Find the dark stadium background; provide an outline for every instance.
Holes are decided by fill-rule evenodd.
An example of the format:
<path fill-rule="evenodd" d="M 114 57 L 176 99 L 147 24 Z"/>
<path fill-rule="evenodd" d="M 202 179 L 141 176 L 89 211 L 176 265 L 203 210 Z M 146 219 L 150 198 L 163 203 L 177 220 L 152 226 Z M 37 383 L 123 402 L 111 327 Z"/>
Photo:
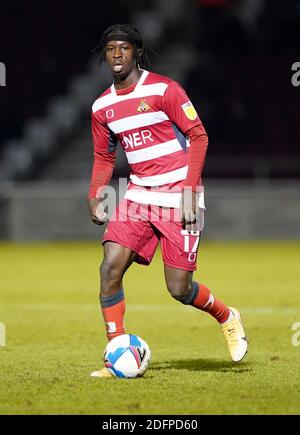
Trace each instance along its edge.
<path fill-rule="evenodd" d="M 300 1 L 294 0 L 284 3 L 279 0 L 217 0 L 113 1 L 109 3 L 92 0 L 64 0 L 60 2 L 3 0 L 1 4 L 0 31 L 0 61 L 6 65 L 6 87 L 0 87 L 0 201 L 1 205 L 0 236 L 5 239 L 76 239 L 94 238 L 96 232 L 82 208 L 90 176 L 92 153 L 89 127 L 91 104 L 111 81 L 107 71 L 98 69 L 96 54 L 91 54 L 106 26 L 119 22 L 129 22 L 137 25 L 158 55 L 152 57 L 152 69 L 180 81 L 192 99 L 208 132 L 210 142 L 204 177 L 207 188 L 208 217 L 207 236 L 219 238 L 294 237 L 300 231 L 295 219 L 300 213 L 297 202 L 300 171 L 299 144 L 300 137 L 299 104 L 300 87 L 292 85 L 292 65 L 299 60 Z M 128 168 L 120 152 L 115 176 L 126 176 Z M 34 210 L 42 211 L 43 228 L 34 216 Z M 55 230 L 51 230 L 53 214 L 57 216 Z M 234 213 L 238 222 L 245 221 L 243 226 L 235 224 Z M 71 210 L 74 227 L 68 218 Z M 232 211 L 224 212 L 230 202 Z M 288 216 L 280 212 L 288 208 Z M 224 195 L 228 200 L 223 208 Z"/>
<path fill-rule="evenodd" d="M 299 280 L 300 194 L 300 0 L 94 0 L 0 0 L 0 403 L 0 414 L 232 414 L 299 414 L 300 392 L 299 386 L 300 314 Z M 209 316 L 178 303 L 168 295 L 163 276 L 163 266 L 159 250 L 148 268 L 132 264 L 124 279 L 126 294 L 126 327 L 128 332 L 140 335 L 150 346 L 153 357 L 145 377 L 131 381 L 93 379 L 88 375 L 103 364 L 102 357 L 106 341 L 98 300 L 98 267 L 103 254 L 99 240 L 104 228 L 94 225 L 90 219 L 86 202 L 93 155 L 90 127 L 91 105 L 112 81 L 106 67 L 99 69 L 95 49 L 104 30 L 114 23 L 136 24 L 157 55 L 152 57 L 152 70 L 179 81 L 189 94 L 208 132 L 209 144 L 204 174 L 206 217 L 194 279 L 206 283 L 217 297 L 240 310 L 250 343 L 248 355 L 241 364 L 233 366 L 217 324 Z M 126 181 L 128 169 L 123 152 L 119 150 L 112 184 L 118 191 L 119 177 Z"/>

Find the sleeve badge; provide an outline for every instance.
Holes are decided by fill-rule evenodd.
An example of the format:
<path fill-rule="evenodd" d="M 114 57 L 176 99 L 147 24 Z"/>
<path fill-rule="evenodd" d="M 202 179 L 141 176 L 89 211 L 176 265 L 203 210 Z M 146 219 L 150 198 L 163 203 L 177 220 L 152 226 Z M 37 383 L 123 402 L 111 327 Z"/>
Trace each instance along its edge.
<path fill-rule="evenodd" d="M 195 120 L 197 117 L 198 116 L 196 111 L 191 101 L 189 101 L 187 102 L 181 106 L 186 116 L 189 120 Z"/>

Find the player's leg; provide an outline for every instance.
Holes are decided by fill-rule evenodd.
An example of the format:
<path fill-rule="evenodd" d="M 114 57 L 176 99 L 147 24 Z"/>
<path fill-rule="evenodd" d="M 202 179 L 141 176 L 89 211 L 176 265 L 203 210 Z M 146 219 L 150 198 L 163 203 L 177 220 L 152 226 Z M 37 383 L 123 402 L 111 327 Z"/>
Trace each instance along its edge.
<path fill-rule="evenodd" d="M 247 340 L 241 323 L 240 314 L 233 308 L 231 309 L 213 295 L 211 291 L 206 285 L 193 280 L 193 271 L 196 271 L 198 248 L 201 234 L 200 231 L 187 231 L 182 228 L 182 224 L 174 212 L 168 221 L 164 220 L 154 223 L 161 234 L 160 240 L 161 242 L 162 254 L 165 267 L 165 274 L 167 286 L 173 297 L 185 304 L 191 305 L 198 309 L 206 312 L 215 318 L 221 326 L 226 339 L 231 356 L 234 361 L 239 361 L 243 358 L 247 351 Z"/>
<path fill-rule="evenodd" d="M 193 281 L 193 271 L 174 268 L 165 265 L 164 269 L 166 284 L 171 296 L 185 305 L 191 305 L 198 309 L 206 312 L 216 319 L 221 324 L 222 324 L 229 320 L 232 316 L 229 308 L 222 302 L 214 297 L 208 288 L 203 284 Z"/>
<path fill-rule="evenodd" d="M 124 273 L 130 266 L 137 256 L 137 253 L 126 247 L 114 242 L 108 241 L 104 245 L 104 258 L 100 267 L 100 282 L 101 282 L 99 298 L 103 317 L 106 326 L 107 336 L 108 340 L 125 333 L 124 324 L 125 305 L 124 292 L 122 281 Z"/>
<path fill-rule="evenodd" d="M 248 343 L 241 321 L 240 313 L 234 308 L 229 308 L 221 301 L 215 298 L 206 285 L 193 281 L 193 272 L 170 267 L 165 265 L 164 269 L 167 288 L 172 296 L 177 300 L 186 305 L 190 305 L 213 316 L 221 326 L 222 330 L 226 339 L 230 354 L 233 361 L 237 362 L 242 360 L 247 351 Z"/>
<path fill-rule="evenodd" d="M 109 340 L 124 333 L 124 323 L 125 303 L 122 279 L 124 274 L 133 261 L 147 265 L 150 264 L 158 243 L 158 239 L 152 227 L 147 220 L 138 220 L 135 212 L 134 219 L 130 219 L 129 210 L 131 206 L 135 204 L 130 201 L 122 200 L 114 216 L 110 221 L 103 238 L 104 248 L 104 258 L 100 268 L 100 277 L 101 281 L 100 298 L 101 309 L 107 330 L 107 337 Z M 111 376 L 105 368 L 91 373 L 92 377 L 107 377 Z"/>
<path fill-rule="evenodd" d="M 100 279 L 101 283 L 99 299 L 103 318 L 105 323 L 107 336 L 108 340 L 125 333 L 124 324 L 125 305 L 124 292 L 122 284 L 122 279 L 125 272 L 136 258 L 137 254 L 135 252 L 128 248 L 110 241 L 104 244 L 104 258 L 100 267 Z M 105 367 L 104 368 L 91 372 L 92 377 L 102 378 L 111 377 L 111 375 Z"/>

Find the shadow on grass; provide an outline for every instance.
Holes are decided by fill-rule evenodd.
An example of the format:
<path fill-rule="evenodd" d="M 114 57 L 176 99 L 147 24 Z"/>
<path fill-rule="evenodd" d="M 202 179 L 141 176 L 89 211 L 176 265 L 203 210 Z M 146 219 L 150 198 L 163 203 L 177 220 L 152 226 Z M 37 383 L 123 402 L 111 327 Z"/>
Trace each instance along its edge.
<path fill-rule="evenodd" d="M 161 371 L 173 369 L 178 370 L 187 370 L 197 372 L 212 372 L 235 373 L 239 374 L 252 371 L 250 363 L 246 362 L 235 363 L 226 361 L 219 360 L 199 359 L 187 359 L 185 360 L 173 360 L 165 362 L 154 362 L 150 365 L 151 370 L 157 370 Z"/>

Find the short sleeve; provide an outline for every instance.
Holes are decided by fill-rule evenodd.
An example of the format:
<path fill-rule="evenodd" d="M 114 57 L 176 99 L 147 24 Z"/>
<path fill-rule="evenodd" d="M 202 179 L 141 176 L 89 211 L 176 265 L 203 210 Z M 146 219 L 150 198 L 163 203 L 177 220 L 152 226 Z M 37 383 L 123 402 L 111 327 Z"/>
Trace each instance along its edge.
<path fill-rule="evenodd" d="M 185 133 L 192 128 L 201 124 L 201 122 L 195 109 L 184 89 L 176 82 L 172 81 L 169 85 L 165 93 L 163 102 L 164 110 L 171 122 L 175 123 L 178 128 L 184 133 Z"/>

